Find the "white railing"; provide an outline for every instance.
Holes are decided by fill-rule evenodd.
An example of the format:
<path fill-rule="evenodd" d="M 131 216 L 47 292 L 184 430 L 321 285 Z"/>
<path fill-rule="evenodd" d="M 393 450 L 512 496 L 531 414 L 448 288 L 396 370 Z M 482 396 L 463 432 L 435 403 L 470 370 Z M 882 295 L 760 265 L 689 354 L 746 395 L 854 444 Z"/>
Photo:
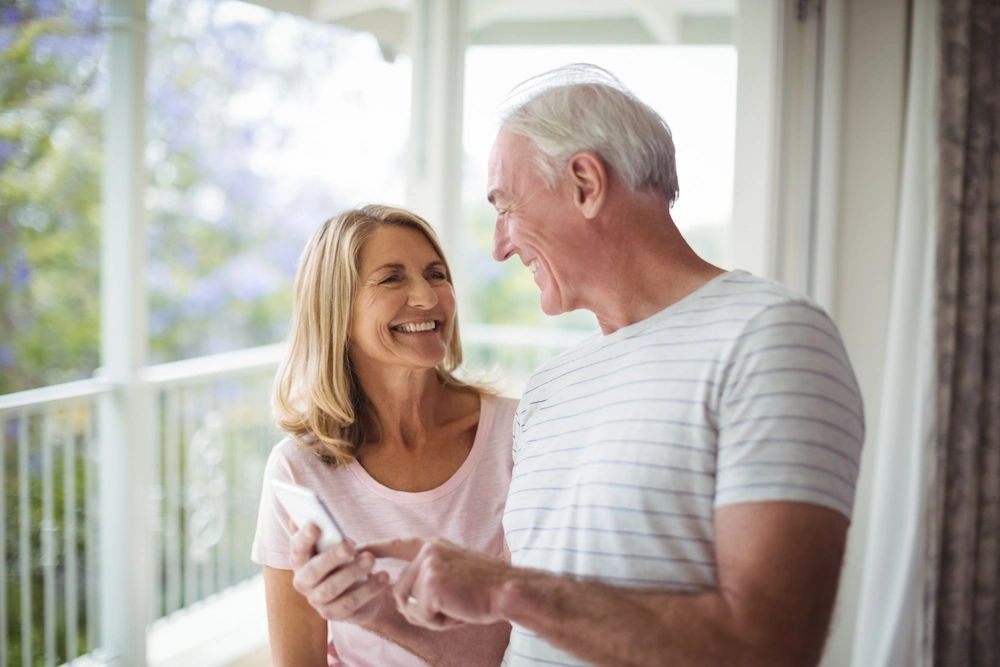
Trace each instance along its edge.
<path fill-rule="evenodd" d="M 57 664 L 85 653 L 96 645 L 99 636 L 96 579 L 89 575 L 97 570 L 96 457 L 96 398 L 111 389 L 99 380 L 88 380 L 0 397 L 0 422 L 2 450 L 0 472 L 4 490 L 0 498 L 0 541 L 4 554 L 4 574 L 0 583 L 0 665 Z M 16 536 L 8 534 L 16 526 Z"/>
<path fill-rule="evenodd" d="M 150 367 L 142 373 L 141 383 L 149 389 L 152 406 L 149 416 L 149 520 L 148 532 L 130 539 L 148 539 L 152 558 L 147 626 L 230 588 L 259 574 L 259 568 L 249 560 L 264 466 L 269 450 L 282 437 L 273 425 L 268 405 L 271 380 L 284 348 L 276 345 Z M 108 379 L 91 379 L 0 397 L 0 428 L 2 435 L 0 517 L 0 544 L 4 553 L 4 575 L 0 580 L 0 666 L 61 665 L 86 655 L 100 664 L 101 611 L 99 591 L 101 518 L 97 498 L 100 464 L 98 405 L 101 397 L 117 389 Z M 536 366 L 584 336 L 586 332 L 481 326 L 463 328 L 466 365 L 475 373 L 502 367 L 509 393 L 518 392 L 526 377 Z"/>

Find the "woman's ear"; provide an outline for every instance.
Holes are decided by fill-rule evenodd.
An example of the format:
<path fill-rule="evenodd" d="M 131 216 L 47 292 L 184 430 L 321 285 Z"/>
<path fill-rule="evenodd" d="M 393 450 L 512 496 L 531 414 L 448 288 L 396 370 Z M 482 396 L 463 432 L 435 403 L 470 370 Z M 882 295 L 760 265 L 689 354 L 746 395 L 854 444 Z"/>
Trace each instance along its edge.
<path fill-rule="evenodd" d="M 594 219 L 602 207 L 607 193 L 608 183 L 608 174 L 603 162 L 595 153 L 588 151 L 581 151 L 570 158 L 567 169 L 569 180 L 572 190 L 574 206 L 585 219 Z"/>

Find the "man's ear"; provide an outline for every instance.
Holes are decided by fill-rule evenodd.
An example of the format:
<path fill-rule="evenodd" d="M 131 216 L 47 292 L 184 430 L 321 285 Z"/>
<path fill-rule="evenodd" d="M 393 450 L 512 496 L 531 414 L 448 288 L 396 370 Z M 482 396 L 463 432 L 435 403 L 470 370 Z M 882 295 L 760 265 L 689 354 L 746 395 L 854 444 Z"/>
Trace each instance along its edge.
<path fill-rule="evenodd" d="M 602 207 L 608 190 L 608 174 L 603 162 L 595 153 L 588 151 L 581 151 L 570 158 L 567 168 L 567 176 L 572 193 L 574 205 L 585 219 L 594 219 Z"/>

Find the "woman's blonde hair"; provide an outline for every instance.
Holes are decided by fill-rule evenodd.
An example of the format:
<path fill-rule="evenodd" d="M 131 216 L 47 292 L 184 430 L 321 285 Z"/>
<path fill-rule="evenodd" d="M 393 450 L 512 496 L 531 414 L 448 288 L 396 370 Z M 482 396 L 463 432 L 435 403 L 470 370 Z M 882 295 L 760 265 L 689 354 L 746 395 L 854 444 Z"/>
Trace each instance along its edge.
<path fill-rule="evenodd" d="M 360 254 L 365 243 L 383 226 L 409 227 L 422 233 L 445 264 L 449 283 L 453 279 L 445 256 L 432 228 L 425 220 L 407 210 L 379 205 L 370 205 L 345 212 L 325 222 L 313 235 L 300 258 L 294 289 L 294 311 L 286 356 L 276 375 L 272 397 L 272 407 L 279 427 L 293 436 L 297 442 L 334 467 L 351 463 L 361 445 L 381 438 L 381 429 L 373 408 L 361 389 L 348 355 L 348 335 L 352 310 L 358 287 Z M 447 385 L 479 393 L 485 390 L 456 379 L 453 374 L 462 362 L 462 351 L 456 314 L 444 360 L 435 369 L 439 380 Z"/>

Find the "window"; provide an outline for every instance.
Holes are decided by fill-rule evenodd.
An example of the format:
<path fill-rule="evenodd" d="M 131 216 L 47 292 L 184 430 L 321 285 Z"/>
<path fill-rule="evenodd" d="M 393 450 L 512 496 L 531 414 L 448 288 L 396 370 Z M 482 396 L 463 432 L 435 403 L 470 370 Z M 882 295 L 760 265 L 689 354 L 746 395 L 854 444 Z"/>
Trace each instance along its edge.
<path fill-rule="evenodd" d="M 374 36 L 231 0 L 154 0 L 150 6 L 147 143 L 151 363 L 168 361 L 279 342 L 286 336 L 292 304 L 291 288 L 299 255 L 313 230 L 332 215 L 365 201 L 403 201 L 405 189 L 405 157 L 409 128 L 410 65 L 405 59 L 387 63 Z"/>
<path fill-rule="evenodd" d="M 48 2 L 4 3 L 0 8 L 0 394 L 87 377 L 98 364 L 98 269 L 99 265 L 103 88 L 106 82 L 100 2 L 84 0 L 52 0 Z"/>
<path fill-rule="evenodd" d="M 538 306 L 539 295 L 530 273 L 514 260 L 499 265 L 490 257 L 494 210 L 485 199 L 487 158 L 498 126 L 496 113 L 508 92 L 525 79 L 570 62 L 593 62 L 609 70 L 667 121 L 674 136 L 681 195 L 673 210 L 673 217 L 687 240 L 701 256 L 713 263 L 729 269 L 729 233 L 732 214 L 733 178 L 736 116 L 736 47 L 729 45 L 514 46 L 470 46 L 466 58 L 464 130 L 464 165 L 462 201 L 460 288 L 463 292 L 463 322 L 559 330 L 564 346 L 583 336 L 572 331 L 593 331 L 597 326 L 592 314 L 580 311 L 547 318 Z M 514 373 L 508 390 L 517 393 L 532 363 L 539 363 L 560 350 L 558 344 L 522 363 L 505 359 L 524 372 Z M 556 332 L 536 331 L 536 337 L 544 340 Z M 479 364 L 490 361 L 490 355 L 480 355 Z"/>

